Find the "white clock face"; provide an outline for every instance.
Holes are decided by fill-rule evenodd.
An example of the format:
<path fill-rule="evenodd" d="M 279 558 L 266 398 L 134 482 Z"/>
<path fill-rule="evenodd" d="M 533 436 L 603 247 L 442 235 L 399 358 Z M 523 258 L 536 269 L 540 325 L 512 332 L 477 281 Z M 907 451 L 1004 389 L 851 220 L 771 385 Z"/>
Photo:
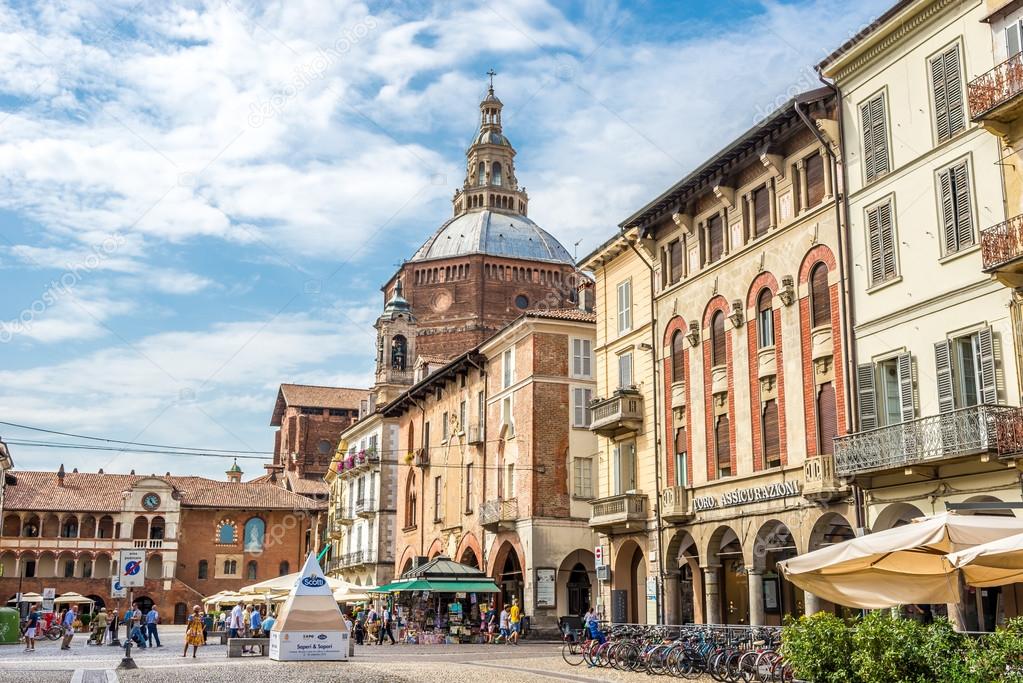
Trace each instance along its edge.
<path fill-rule="evenodd" d="M 159 507 L 160 499 L 158 495 L 154 493 L 147 493 L 142 500 L 142 506 L 148 510 L 153 510 Z"/>

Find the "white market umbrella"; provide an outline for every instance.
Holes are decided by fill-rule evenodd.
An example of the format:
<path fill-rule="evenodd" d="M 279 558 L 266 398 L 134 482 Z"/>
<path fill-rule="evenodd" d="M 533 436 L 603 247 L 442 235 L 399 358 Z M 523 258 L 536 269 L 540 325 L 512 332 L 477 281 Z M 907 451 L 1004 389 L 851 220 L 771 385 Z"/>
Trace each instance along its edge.
<path fill-rule="evenodd" d="M 947 560 L 951 567 L 961 571 L 968 584 L 979 587 L 992 587 L 1023 581 L 1023 533 L 1009 536 L 948 555 Z"/>
<path fill-rule="evenodd" d="M 236 604 L 246 597 L 234 591 L 221 591 L 208 597 L 203 600 L 203 604 L 232 604 L 230 605 Z"/>
<path fill-rule="evenodd" d="M 377 586 L 358 586 L 350 585 L 347 590 L 334 590 L 333 593 L 336 601 L 339 603 L 360 602 L 369 601 L 374 597 L 369 594 L 369 590 L 375 590 Z"/>
<path fill-rule="evenodd" d="M 243 595 L 270 595 L 290 592 L 301 576 L 301 571 L 287 575 L 278 577 L 271 579 L 239 589 L 239 593 Z M 329 577 L 325 577 L 329 586 L 332 590 L 345 589 L 345 587 L 351 585 L 346 582 Z"/>
<path fill-rule="evenodd" d="M 839 605 L 859 608 L 874 609 L 906 604 L 931 604 L 959 602 L 959 581 L 955 570 L 944 557 L 948 554 L 1023 532 L 1023 520 L 1006 517 L 944 513 L 916 519 L 906 525 L 855 538 L 780 562 L 778 566 L 785 577 L 798 587 Z"/>
<path fill-rule="evenodd" d="M 23 593 L 22 597 L 20 602 L 27 603 L 40 603 L 44 600 L 41 594 L 31 592 L 29 593 Z M 9 603 L 17 603 L 19 602 L 16 598 L 9 601 Z"/>
<path fill-rule="evenodd" d="M 95 601 L 80 594 L 75 592 L 68 592 L 55 599 L 53 604 L 94 604 Z"/>

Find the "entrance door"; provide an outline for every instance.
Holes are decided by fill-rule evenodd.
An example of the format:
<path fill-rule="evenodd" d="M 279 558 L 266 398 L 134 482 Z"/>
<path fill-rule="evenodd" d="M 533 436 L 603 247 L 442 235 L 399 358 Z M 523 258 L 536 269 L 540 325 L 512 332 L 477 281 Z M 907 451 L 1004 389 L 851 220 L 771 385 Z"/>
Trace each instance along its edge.
<path fill-rule="evenodd" d="M 694 622 L 694 604 L 693 581 L 692 569 L 687 562 L 680 567 L 679 596 L 680 594 L 680 621 L 684 624 Z"/>
<path fill-rule="evenodd" d="M 588 574 L 585 567 L 581 564 L 577 563 L 573 568 L 569 577 L 567 586 L 568 598 L 568 614 L 574 616 L 579 615 L 583 615 L 588 611 L 590 606 L 591 586 Z"/>
<path fill-rule="evenodd" d="M 175 603 L 174 614 L 174 619 L 173 623 L 177 625 L 186 624 L 187 606 L 184 602 Z"/>

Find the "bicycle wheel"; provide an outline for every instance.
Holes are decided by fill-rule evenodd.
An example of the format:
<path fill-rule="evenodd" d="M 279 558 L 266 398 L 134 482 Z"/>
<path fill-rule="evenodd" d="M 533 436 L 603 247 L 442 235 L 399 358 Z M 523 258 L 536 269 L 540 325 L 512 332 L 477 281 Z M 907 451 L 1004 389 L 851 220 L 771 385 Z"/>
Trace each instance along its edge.
<path fill-rule="evenodd" d="M 735 679 L 744 683 L 751 683 L 759 680 L 757 664 L 762 653 L 754 651 L 748 651 L 741 655 L 735 665 L 734 674 Z"/>
<path fill-rule="evenodd" d="M 577 666 L 582 664 L 584 658 L 582 646 L 580 644 L 573 642 L 566 642 L 563 646 L 562 651 L 562 655 L 565 662 L 572 666 Z"/>

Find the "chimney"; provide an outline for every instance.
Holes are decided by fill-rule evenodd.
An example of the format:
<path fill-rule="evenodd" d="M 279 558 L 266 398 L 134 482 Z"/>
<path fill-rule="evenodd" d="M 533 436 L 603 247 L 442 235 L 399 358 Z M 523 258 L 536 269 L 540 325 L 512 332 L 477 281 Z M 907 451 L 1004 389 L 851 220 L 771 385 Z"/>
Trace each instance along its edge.
<path fill-rule="evenodd" d="M 104 472 L 103 468 L 101 468 L 98 470 L 98 474 L 102 475 Z"/>
<path fill-rule="evenodd" d="M 63 463 L 62 462 L 57 473 L 58 481 L 58 486 L 63 487 L 64 483 L 65 471 Z"/>

